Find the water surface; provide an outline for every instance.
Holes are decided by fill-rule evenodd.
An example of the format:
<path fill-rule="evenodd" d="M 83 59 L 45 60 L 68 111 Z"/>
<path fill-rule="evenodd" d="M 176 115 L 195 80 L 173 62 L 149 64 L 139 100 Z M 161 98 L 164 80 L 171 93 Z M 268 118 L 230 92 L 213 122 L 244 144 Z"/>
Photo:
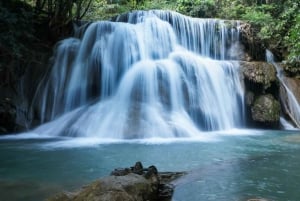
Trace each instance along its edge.
<path fill-rule="evenodd" d="M 31 138 L 27 139 L 13 138 L 0 138 L 0 200 L 42 200 L 47 197 L 63 190 L 73 190 L 98 178 L 108 175 L 114 168 L 131 166 L 137 161 L 142 161 L 145 166 L 156 165 L 159 171 L 189 171 L 188 175 L 176 181 L 176 187 L 174 197 L 174 201 L 211 200 L 225 201 L 232 200 L 240 201 L 259 197 L 279 201 L 295 201 L 300 200 L 300 194 L 298 190 L 300 183 L 300 133 L 296 131 L 272 131 L 238 130 L 221 133 L 207 133 L 211 138 L 204 139 L 142 140 L 104 142 L 100 139 L 66 138 Z"/>

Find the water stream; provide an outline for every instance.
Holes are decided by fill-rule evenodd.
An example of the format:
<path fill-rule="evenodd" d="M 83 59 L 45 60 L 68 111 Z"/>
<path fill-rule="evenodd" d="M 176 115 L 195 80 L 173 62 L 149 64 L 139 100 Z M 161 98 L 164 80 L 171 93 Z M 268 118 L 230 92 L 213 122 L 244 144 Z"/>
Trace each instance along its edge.
<path fill-rule="evenodd" d="M 281 101 L 284 106 L 285 110 L 288 114 L 289 117 L 296 126 L 298 128 L 300 128 L 300 105 L 292 91 L 291 91 L 287 85 L 282 67 L 277 63 L 275 62 L 273 54 L 268 50 L 267 49 L 266 54 L 267 62 L 271 63 L 276 69 L 277 73 L 277 76 L 280 82 L 280 83 L 284 90 L 286 94 L 287 95 L 281 95 L 282 99 L 282 101 Z M 287 122 L 283 120 L 281 120 L 287 127 L 291 127 L 291 125 L 288 125 L 286 124 Z"/>

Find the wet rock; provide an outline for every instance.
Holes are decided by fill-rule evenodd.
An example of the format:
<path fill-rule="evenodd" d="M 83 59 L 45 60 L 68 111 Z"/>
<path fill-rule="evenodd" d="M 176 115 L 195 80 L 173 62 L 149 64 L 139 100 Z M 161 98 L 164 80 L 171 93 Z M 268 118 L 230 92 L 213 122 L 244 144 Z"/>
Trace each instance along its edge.
<path fill-rule="evenodd" d="M 249 127 L 272 128 L 278 128 L 279 124 L 280 107 L 279 100 L 279 92 L 280 87 L 279 82 L 276 76 L 276 71 L 274 67 L 270 64 L 266 62 L 247 62 L 241 61 L 240 63 L 243 74 L 245 86 L 245 92 L 246 114 L 247 124 Z"/>
<path fill-rule="evenodd" d="M 264 125 L 264 127 L 271 127 L 278 126 L 280 117 L 280 105 L 278 101 L 270 94 L 266 94 L 268 95 L 262 95 L 256 98 L 253 105 L 251 109 L 252 120 L 259 124 Z"/>
<path fill-rule="evenodd" d="M 53 198 L 48 200 L 50 201 L 110 201 L 135 201 L 152 200 L 156 200 L 157 196 L 156 191 L 158 189 L 152 189 L 151 182 L 146 179 L 142 176 L 137 174 L 129 173 L 128 175 L 122 176 L 110 176 L 94 182 L 86 187 L 75 195 L 70 195 L 62 194 L 58 197 Z"/>
<path fill-rule="evenodd" d="M 147 170 L 146 175 L 145 173 L 145 178 L 148 179 L 152 177 L 153 176 L 157 176 L 158 174 L 157 168 L 154 166 L 150 166 Z"/>
<path fill-rule="evenodd" d="M 141 175 L 145 172 L 144 171 L 142 163 L 138 161 L 139 162 L 136 162 L 134 166 L 129 168 L 118 168 L 113 171 L 112 171 L 110 175 L 117 176 L 122 176 L 126 175 L 130 173 L 133 173 Z"/>
<path fill-rule="evenodd" d="M 160 184 L 159 189 L 158 196 L 159 194 L 159 201 L 165 201 L 170 200 L 170 199 L 172 196 L 174 192 L 174 185 L 172 184 Z"/>
<path fill-rule="evenodd" d="M 160 174 L 155 166 L 151 166 L 147 168 L 143 168 L 142 162 L 137 162 L 133 167 L 127 168 L 119 168 L 112 171 L 111 176 L 106 177 L 96 181 L 90 184 L 79 191 L 74 193 L 61 193 L 47 200 L 50 201 L 158 201 L 170 201 L 173 194 L 174 184 L 173 186 L 170 182 L 185 174 L 183 173 L 172 173 L 172 172 Z"/>
<path fill-rule="evenodd" d="M 265 90 L 271 87 L 272 83 L 276 82 L 277 80 L 276 76 L 276 72 L 274 68 L 271 64 L 264 62 L 240 62 L 242 69 L 246 85 L 248 84 L 248 87 L 252 88 L 252 91 L 254 87 L 256 92 L 259 87 L 260 89 Z"/>
<path fill-rule="evenodd" d="M 141 162 L 139 161 L 137 162 L 136 162 L 135 166 L 131 169 L 133 169 L 133 173 L 141 175 L 143 174 L 143 166 Z"/>
<path fill-rule="evenodd" d="M 112 171 L 110 175 L 113 176 L 120 176 L 129 175 L 127 174 L 132 173 L 131 169 L 127 168 L 119 168 L 115 169 L 114 171 Z"/>

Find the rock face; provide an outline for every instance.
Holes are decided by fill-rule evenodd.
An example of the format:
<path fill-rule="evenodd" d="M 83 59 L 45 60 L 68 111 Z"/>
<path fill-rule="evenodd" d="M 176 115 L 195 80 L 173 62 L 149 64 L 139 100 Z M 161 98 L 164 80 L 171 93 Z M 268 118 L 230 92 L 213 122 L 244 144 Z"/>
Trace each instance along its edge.
<path fill-rule="evenodd" d="M 269 125 L 275 125 L 279 122 L 280 114 L 280 105 L 278 101 L 270 94 L 266 94 L 268 95 L 262 95 L 257 98 L 256 99 L 251 109 L 251 114 L 254 121 L 258 123 Z"/>
<path fill-rule="evenodd" d="M 141 163 L 137 162 L 134 167 L 128 168 L 115 169 L 111 174 L 111 176 L 106 177 L 96 181 L 85 187 L 78 192 L 72 193 L 62 193 L 52 198 L 48 199 L 48 201 L 166 201 L 170 200 L 173 193 L 173 187 L 169 182 L 183 175 L 183 173 L 169 173 L 159 174 L 155 166 L 151 166 L 148 168 L 144 169 Z"/>

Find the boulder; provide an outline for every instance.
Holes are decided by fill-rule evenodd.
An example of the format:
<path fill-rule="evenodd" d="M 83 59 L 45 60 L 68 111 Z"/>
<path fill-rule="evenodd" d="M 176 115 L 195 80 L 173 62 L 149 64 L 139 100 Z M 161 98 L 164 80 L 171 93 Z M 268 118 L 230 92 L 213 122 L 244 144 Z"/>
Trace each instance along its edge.
<path fill-rule="evenodd" d="M 165 201 L 170 201 L 172 196 L 174 186 L 170 182 L 175 179 L 183 175 L 185 173 L 165 173 L 159 174 L 155 166 L 151 166 L 148 168 L 143 168 L 142 162 L 137 162 L 133 167 L 127 168 L 120 168 L 116 169 L 112 172 L 110 176 L 100 179 L 86 186 L 81 190 L 77 192 L 73 193 L 61 193 L 47 200 L 50 201 L 158 201 L 156 200 Z"/>
<path fill-rule="evenodd" d="M 278 125 L 280 117 L 280 105 L 278 101 L 270 94 L 266 94 L 268 95 L 263 95 L 259 96 L 255 99 L 253 104 L 251 108 L 251 114 L 253 121 L 259 124 L 265 125 L 267 127 L 273 127 L 277 125 Z"/>
<path fill-rule="evenodd" d="M 80 191 L 72 194 L 62 193 L 54 197 L 49 199 L 48 201 L 132 201 L 157 200 L 158 192 L 158 185 L 152 185 L 151 181 L 147 180 L 146 178 L 141 175 L 130 173 L 122 176 L 109 176 L 96 181 L 86 186 Z"/>
<path fill-rule="evenodd" d="M 255 89 L 256 92 L 258 88 L 263 90 L 264 91 L 269 88 L 270 88 L 273 83 L 276 83 L 277 79 L 276 75 L 276 71 L 272 65 L 266 62 L 249 62 L 241 61 L 240 64 L 241 67 L 243 72 L 245 82 L 247 87 L 253 89 L 251 90 Z"/>

